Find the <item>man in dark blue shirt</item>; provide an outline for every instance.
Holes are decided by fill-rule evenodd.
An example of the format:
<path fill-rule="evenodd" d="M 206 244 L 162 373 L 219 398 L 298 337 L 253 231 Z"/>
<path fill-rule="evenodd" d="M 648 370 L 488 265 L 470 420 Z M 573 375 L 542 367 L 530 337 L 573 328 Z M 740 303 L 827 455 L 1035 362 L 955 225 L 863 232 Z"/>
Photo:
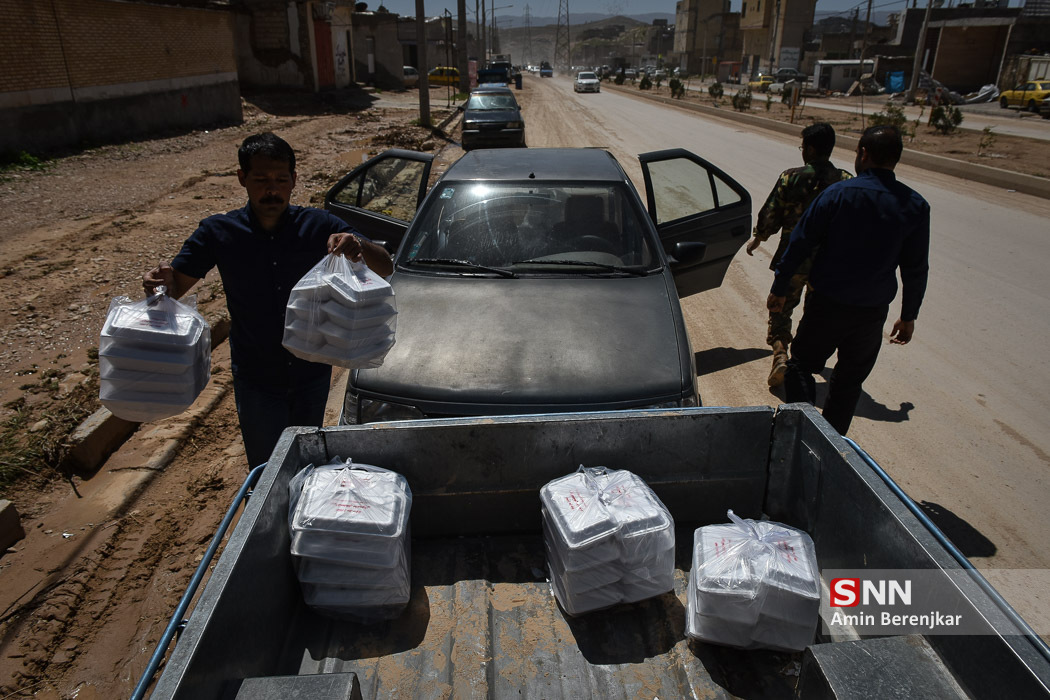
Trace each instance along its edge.
<path fill-rule="evenodd" d="M 358 235 L 348 224 L 326 211 L 288 204 L 296 181 L 295 154 L 288 143 L 269 132 L 248 137 L 238 150 L 238 180 L 249 196 L 246 207 L 203 220 L 170 265 L 164 264 L 145 274 L 142 281 L 147 293 L 164 284 L 172 298 L 179 298 L 216 265 L 220 272 L 231 319 L 230 346 L 236 403 L 249 466 L 256 466 L 268 460 L 282 430 L 289 425 L 321 425 L 331 379 L 331 366 L 300 360 L 282 347 L 285 311 L 291 288 L 327 253 L 342 254 L 354 261 L 364 260 L 371 269 L 386 277 L 393 271 L 390 256 L 382 247 Z"/>
<path fill-rule="evenodd" d="M 859 142 L 855 164 L 857 177 L 831 185 L 811 205 L 793 231 L 788 247 L 779 263 L 766 307 L 773 312 L 783 308 L 793 272 L 815 251 L 804 312 L 794 339 L 785 384 L 788 402 L 815 401 L 814 374 L 820 372 L 836 349 L 839 356 L 829 382 L 823 415 L 840 434 L 848 432 L 863 383 L 875 365 L 890 302 L 896 297 L 898 267 L 903 285 L 901 317 L 894 324 L 889 342 L 902 345 L 910 342 L 927 283 L 930 230 L 930 206 L 920 195 L 896 180 L 893 171 L 904 148 L 899 131 L 891 126 L 879 126 L 866 129 Z"/>

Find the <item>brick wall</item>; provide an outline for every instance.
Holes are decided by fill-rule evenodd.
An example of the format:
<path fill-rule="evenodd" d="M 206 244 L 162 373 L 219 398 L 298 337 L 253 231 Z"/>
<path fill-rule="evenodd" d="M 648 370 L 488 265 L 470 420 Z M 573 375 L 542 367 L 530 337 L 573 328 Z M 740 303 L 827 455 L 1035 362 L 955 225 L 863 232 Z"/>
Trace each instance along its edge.
<path fill-rule="evenodd" d="M 236 62 L 232 36 L 232 18 L 229 13 L 106 0 L 0 0 L 0 64 L 5 65 L 0 80 L 0 92 L 35 90 L 68 86 L 74 89 L 99 86 L 235 72 Z"/>
<path fill-rule="evenodd" d="M 228 12 L 115 0 L 0 0 L 0 146 L 0 150 L 47 149 L 82 143 L 106 142 L 173 128 L 191 128 L 211 124 L 241 121 L 234 39 L 234 16 Z"/>

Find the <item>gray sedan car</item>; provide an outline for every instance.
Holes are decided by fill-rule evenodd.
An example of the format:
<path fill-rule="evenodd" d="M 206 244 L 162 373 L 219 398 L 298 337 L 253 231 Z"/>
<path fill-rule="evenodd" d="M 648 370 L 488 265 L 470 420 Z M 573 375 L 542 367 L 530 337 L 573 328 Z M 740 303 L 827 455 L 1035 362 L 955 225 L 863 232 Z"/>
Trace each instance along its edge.
<path fill-rule="evenodd" d="M 720 285 L 732 257 L 747 239 L 751 226 L 751 199 L 746 190 L 718 168 L 685 150 L 672 150 L 640 155 L 645 181 L 645 203 L 613 155 L 599 149 L 528 149 L 515 151 L 483 149 L 465 154 L 426 192 L 432 155 L 395 150 L 380 154 L 350 173 L 327 194 L 325 207 L 396 251 L 392 282 L 399 314 L 395 342 L 382 367 L 350 373 L 341 421 L 348 424 L 416 418 L 699 406 L 695 362 L 678 299 Z"/>

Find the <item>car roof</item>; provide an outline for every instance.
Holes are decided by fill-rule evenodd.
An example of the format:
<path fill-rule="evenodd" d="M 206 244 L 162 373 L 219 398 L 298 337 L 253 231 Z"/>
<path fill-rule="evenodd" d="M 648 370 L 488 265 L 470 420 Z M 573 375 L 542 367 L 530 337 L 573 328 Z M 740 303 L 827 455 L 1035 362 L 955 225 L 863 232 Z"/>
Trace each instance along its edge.
<path fill-rule="evenodd" d="M 507 94 L 514 95 L 513 91 L 508 87 L 493 85 L 488 86 L 480 86 L 470 91 L 470 95 L 479 94 Z"/>
<path fill-rule="evenodd" d="M 442 179 L 449 180 L 494 180 L 517 181 L 533 179 L 542 181 L 561 180 L 575 180 L 593 182 L 623 182 L 625 174 L 613 156 L 605 150 L 594 148 L 526 148 L 522 149 L 478 149 L 468 152 L 448 169 Z"/>

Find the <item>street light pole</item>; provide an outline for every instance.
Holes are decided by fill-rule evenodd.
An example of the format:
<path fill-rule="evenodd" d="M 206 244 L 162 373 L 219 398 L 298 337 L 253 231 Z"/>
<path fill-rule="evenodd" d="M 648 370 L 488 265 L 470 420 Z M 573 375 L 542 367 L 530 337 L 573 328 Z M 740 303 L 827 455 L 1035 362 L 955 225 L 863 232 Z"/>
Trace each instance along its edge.
<path fill-rule="evenodd" d="M 915 103 L 915 93 L 918 85 L 919 73 L 921 69 L 923 54 L 924 53 L 929 20 L 932 7 L 932 0 L 927 0 L 927 5 L 922 26 L 919 37 L 918 43 L 916 47 L 911 79 L 906 101 L 910 103 Z"/>

